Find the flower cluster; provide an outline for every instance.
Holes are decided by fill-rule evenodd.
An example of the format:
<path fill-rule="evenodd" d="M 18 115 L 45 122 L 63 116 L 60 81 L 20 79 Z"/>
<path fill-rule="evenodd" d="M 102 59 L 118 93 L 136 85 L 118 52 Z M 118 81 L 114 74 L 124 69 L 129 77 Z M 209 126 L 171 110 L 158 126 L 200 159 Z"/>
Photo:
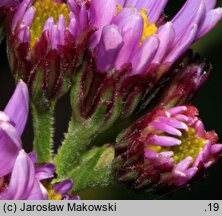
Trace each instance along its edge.
<path fill-rule="evenodd" d="M 164 13 L 168 0 L 23 0 L 0 0 L 0 43 L 6 31 L 7 51 L 10 68 L 18 84 L 14 93 L 4 111 L 0 113 L 0 199 L 79 199 L 70 193 L 99 185 L 104 186 L 113 180 L 114 176 L 129 187 L 139 190 L 143 189 L 155 191 L 170 190 L 187 185 L 193 180 L 202 175 L 204 170 L 216 162 L 222 153 L 222 145 L 218 143 L 217 134 L 213 131 L 207 132 L 198 116 L 198 110 L 190 104 L 193 98 L 207 79 L 213 67 L 197 55 L 192 55 L 190 49 L 191 45 L 208 33 L 222 18 L 222 8 L 216 8 L 217 0 L 186 0 L 181 9 L 170 19 Z M 68 131 L 61 146 L 54 156 L 54 111 L 56 103 L 70 89 L 72 113 Z M 34 136 L 34 152 L 26 153 L 22 146 L 21 136 L 25 127 L 29 111 L 29 101 L 32 109 Z M 108 144 L 90 148 L 103 134 L 119 130 L 124 123 L 132 121 L 118 137 L 114 146 Z M 112 151 L 115 147 L 115 157 Z"/>

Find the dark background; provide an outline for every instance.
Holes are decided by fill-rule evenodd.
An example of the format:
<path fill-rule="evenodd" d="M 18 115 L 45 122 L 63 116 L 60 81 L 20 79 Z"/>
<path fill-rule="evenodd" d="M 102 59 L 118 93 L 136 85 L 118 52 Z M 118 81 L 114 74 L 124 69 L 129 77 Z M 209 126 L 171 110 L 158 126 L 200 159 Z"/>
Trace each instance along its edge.
<path fill-rule="evenodd" d="M 200 53 L 202 57 L 206 57 L 213 65 L 214 69 L 208 81 L 199 93 L 193 103 L 199 108 L 200 115 L 208 130 L 215 129 L 220 137 L 222 136 L 222 22 L 217 25 L 217 27 L 206 36 L 195 44 L 193 48 L 196 52 Z M 164 194 L 161 196 L 156 196 L 149 194 L 137 194 L 127 191 L 121 186 L 102 189 L 95 189 L 82 192 L 80 195 L 82 199 L 222 199 L 222 158 L 216 165 L 207 170 L 206 176 L 206 180 L 195 183 L 190 189 L 181 189 L 171 194 Z M 13 77 L 10 72 L 8 65 L 6 53 L 5 40 L 0 47 L 0 109 L 3 110 L 13 92 L 15 86 Z M 63 134 L 66 130 L 68 121 L 71 114 L 68 95 L 66 95 L 58 102 L 56 110 L 56 130 L 55 143 L 57 147 L 63 138 Z M 24 135 L 23 133 L 23 140 L 24 146 L 27 151 L 31 151 L 33 138 L 32 125 L 32 121 L 30 116 Z M 172 17 L 185 1 L 183 0 L 180 1 L 170 0 L 165 13 Z M 222 2 L 218 1 L 218 6 L 222 6 Z M 222 143 L 222 138 L 220 140 Z"/>

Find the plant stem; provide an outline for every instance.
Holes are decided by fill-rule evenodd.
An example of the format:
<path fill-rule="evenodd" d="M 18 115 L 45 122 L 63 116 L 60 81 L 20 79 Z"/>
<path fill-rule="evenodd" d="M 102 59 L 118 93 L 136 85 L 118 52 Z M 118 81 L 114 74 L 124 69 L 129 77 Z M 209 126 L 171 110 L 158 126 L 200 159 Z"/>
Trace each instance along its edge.
<path fill-rule="evenodd" d="M 74 124 L 71 120 L 70 122 L 68 132 L 65 137 L 65 139 L 62 144 L 62 145 L 58 151 L 58 153 L 55 158 L 54 162 L 55 162 L 57 168 L 57 172 L 60 178 L 66 177 L 68 172 L 69 173 L 80 154 L 80 153 L 86 149 L 97 134 L 100 124 L 95 122 L 90 119 L 90 120 L 83 123 L 77 127 L 74 128 Z"/>
<path fill-rule="evenodd" d="M 102 124 L 103 124 L 105 115 L 106 109 L 102 104 L 93 115 L 92 117 L 88 119 L 81 123 L 76 123 L 73 117 L 71 120 L 69 126 L 68 132 L 65 136 L 65 139 L 56 156 L 54 162 L 56 164 L 57 168 L 57 172 L 59 176 L 59 178 L 62 178 L 67 177 L 67 173 L 69 173 L 71 169 L 72 171 L 73 166 L 79 157 L 82 152 L 91 144 L 91 142 L 98 134 Z"/>
<path fill-rule="evenodd" d="M 55 106 L 54 104 L 50 104 L 50 106 L 43 110 L 39 109 L 38 108 L 34 103 L 31 103 L 32 114 L 33 118 L 34 138 L 34 151 L 37 153 L 38 157 L 38 161 L 39 163 L 46 162 L 50 162 L 52 161 L 53 149 L 53 139 L 54 131 L 53 127 L 54 121 L 54 112 Z"/>

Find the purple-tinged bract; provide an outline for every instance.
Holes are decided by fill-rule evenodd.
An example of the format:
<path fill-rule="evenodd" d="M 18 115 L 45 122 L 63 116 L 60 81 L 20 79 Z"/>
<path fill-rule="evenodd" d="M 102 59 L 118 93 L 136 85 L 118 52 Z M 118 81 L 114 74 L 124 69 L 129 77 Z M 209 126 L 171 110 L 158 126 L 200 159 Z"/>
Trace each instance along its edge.
<path fill-rule="evenodd" d="M 19 3 L 19 0 L 1 0 L 0 5 L 0 9 L 6 9 L 12 6 L 14 6 L 14 5 Z"/>
<path fill-rule="evenodd" d="M 203 171 L 215 163 L 218 159 L 222 152 L 222 145 L 217 143 L 218 137 L 214 131 L 206 132 L 203 123 L 198 117 L 198 112 L 196 108 L 192 106 L 187 106 L 183 105 L 174 107 L 166 110 L 160 108 L 151 112 L 138 121 L 132 126 L 124 131 L 117 140 L 115 148 L 115 153 L 114 170 L 119 181 L 126 184 L 129 187 L 138 190 L 144 189 L 153 191 L 166 190 L 173 190 L 189 184 L 191 180 L 202 175 Z"/>

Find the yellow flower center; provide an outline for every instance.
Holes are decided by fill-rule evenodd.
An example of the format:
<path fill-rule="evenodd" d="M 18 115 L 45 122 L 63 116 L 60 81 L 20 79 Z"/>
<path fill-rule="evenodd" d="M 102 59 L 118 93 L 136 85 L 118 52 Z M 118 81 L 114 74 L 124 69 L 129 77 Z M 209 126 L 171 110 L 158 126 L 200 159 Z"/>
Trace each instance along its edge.
<path fill-rule="evenodd" d="M 143 19 L 144 24 L 143 33 L 141 38 L 140 45 L 149 37 L 155 34 L 156 34 L 156 33 L 158 29 L 155 24 L 150 24 L 150 22 L 148 18 L 148 10 L 146 8 L 142 8 L 144 9 L 141 9 L 140 13 Z M 116 10 L 116 15 L 123 9 L 121 5 L 118 4 Z"/>
<path fill-rule="evenodd" d="M 62 195 L 60 194 L 56 194 L 54 190 L 53 191 L 53 186 L 52 185 L 48 185 L 46 188 L 48 192 L 48 199 L 51 200 L 62 200 Z"/>
<path fill-rule="evenodd" d="M 194 128 L 189 127 L 189 130 L 183 132 L 181 137 L 175 137 L 181 140 L 181 144 L 176 146 L 170 147 L 153 146 L 149 146 L 148 148 L 157 152 L 159 152 L 172 151 L 174 154 L 173 158 L 176 164 L 177 163 L 178 163 L 189 156 L 191 156 L 194 160 L 201 150 L 202 151 L 206 143 L 206 140 L 197 136 Z"/>
<path fill-rule="evenodd" d="M 56 194 L 54 190 L 53 191 L 53 186 L 51 184 L 47 183 L 45 184 L 44 185 L 47 190 L 48 194 L 48 200 L 62 200 L 62 195 L 60 194 Z"/>
<path fill-rule="evenodd" d="M 147 17 L 148 14 L 147 9 L 143 8 L 145 9 L 141 9 L 140 13 L 143 19 L 144 23 L 144 27 L 142 36 L 141 40 L 141 44 L 145 41 L 143 40 L 147 40 L 145 39 L 153 35 L 157 32 L 157 28 L 155 24 L 150 24 L 150 23 L 148 19 L 148 15 Z"/>
<path fill-rule="evenodd" d="M 123 9 L 121 5 L 119 4 L 117 4 L 116 9 L 116 14 L 117 16 L 119 12 Z"/>
<path fill-rule="evenodd" d="M 32 24 L 30 30 L 31 34 L 31 38 L 30 43 L 32 48 L 41 35 L 45 24 L 48 19 L 48 18 L 52 17 L 54 20 L 55 25 L 58 21 L 60 15 L 63 15 L 65 19 L 67 26 L 69 23 L 69 10 L 66 4 L 64 3 L 60 3 L 62 4 L 52 1 L 54 0 L 38 0 L 34 3 L 35 11 L 35 16 Z"/>

